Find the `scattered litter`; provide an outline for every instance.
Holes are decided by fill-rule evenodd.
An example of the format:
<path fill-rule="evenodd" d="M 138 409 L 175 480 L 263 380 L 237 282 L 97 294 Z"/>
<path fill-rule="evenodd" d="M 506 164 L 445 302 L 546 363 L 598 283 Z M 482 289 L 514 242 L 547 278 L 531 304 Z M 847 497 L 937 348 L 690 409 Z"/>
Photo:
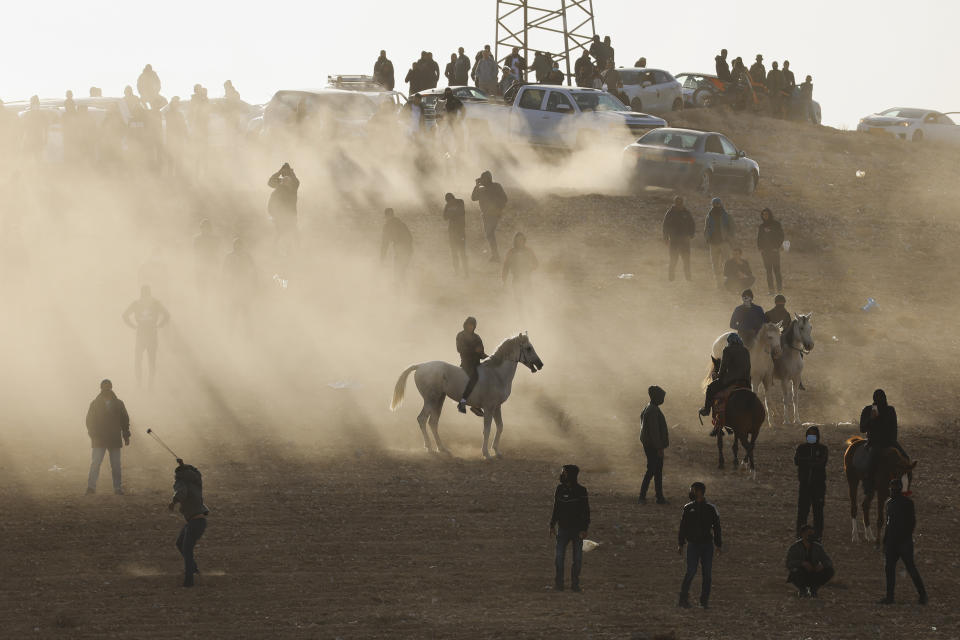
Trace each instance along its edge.
<path fill-rule="evenodd" d="M 594 550 L 600 546 L 600 543 L 587 539 L 585 539 L 582 546 L 583 552 L 588 552 Z"/>
<path fill-rule="evenodd" d="M 875 299 L 871 297 L 868 297 L 867 302 L 861 309 L 866 312 L 878 307 L 877 303 Z"/>
<path fill-rule="evenodd" d="M 861 178 L 865 177 L 866 173 L 865 170 L 859 169 L 858 169 L 855 174 L 857 178 Z"/>
<path fill-rule="evenodd" d="M 833 342 L 839 342 L 839 340 L 837 336 L 832 336 L 831 338 Z"/>
<path fill-rule="evenodd" d="M 789 252 L 791 244 L 789 240 L 784 240 L 782 245 L 785 252 Z"/>
<path fill-rule="evenodd" d="M 55 464 L 49 468 L 48 470 L 49 472 L 53 472 L 60 473 L 61 472 L 65 469 Z"/>
<path fill-rule="evenodd" d="M 623 273 L 618 276 L 618 279 L 626 280 L 629 279 L 633 279 L 635 274 L 631 273 Z"/>
<path fill-rule="evenodd" d="M 288 287 L 289 279 L 283 278 L 278 274 L 274 274 L 272 278 L 275 283 L 282 289 L 287 289 Z"/>
<path fill-rule="evenodd" d="M 329 383 L 327 386 L 331 388 L 336 390 L 351 389 L 357 389 L 362 387 L 362 385 L 348 380 L 340 380 Z"/>

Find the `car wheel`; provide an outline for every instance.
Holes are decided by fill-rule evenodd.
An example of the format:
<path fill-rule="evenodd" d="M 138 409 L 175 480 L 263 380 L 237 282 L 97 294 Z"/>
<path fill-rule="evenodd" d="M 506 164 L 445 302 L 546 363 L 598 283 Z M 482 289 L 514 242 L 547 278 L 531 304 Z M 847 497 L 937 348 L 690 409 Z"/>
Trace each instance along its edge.
<path fill-rule="evenodd" d="M 712 190 L 712 172 L 709 170 L 704 171 L 699 180 L 697 190 L 703 194 L 709 196 Z"/>
<path fill-rule="evenodd" d="M 637 112 L 642 112 L 642 102 L 639 97 L 634 97 L 630 102 L 630 107 L 632 111 Z"/>
<path fill-rule="evenodd" d="M 714 106 L 716 100 L 713 92 L 708 89 L 700 88 L 695 91 L 692 98 L 692 101 L 695 106 L 706 108 Z"/>
<path fill-rule="evenodd" d="M 758 178 L 756 174 L 752 170 L 746 180 L 745 184 L 744 191 L 746 195 L 752 195 L 756 189 Z"/>
<path fill-rule="evenodd" d="M 923 141 L 924 137 L 924 134 L 922 130 L 919 130 L 915 131 L 912 137 L 912 141 L 915 142 L 919 142 Z"/>
<path fill-rule="evenodd" d="M 682 110 L 683 106 L 683 102 L 681 98 L 676 98 L 673 103 L 672 108 L 673 111 L 677 111 Z"/>

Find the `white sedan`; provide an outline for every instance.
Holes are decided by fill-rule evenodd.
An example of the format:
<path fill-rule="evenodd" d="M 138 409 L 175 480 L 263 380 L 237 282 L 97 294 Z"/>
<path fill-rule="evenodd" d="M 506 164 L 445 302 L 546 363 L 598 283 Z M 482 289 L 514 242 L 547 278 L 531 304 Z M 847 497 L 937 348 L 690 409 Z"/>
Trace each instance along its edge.
<path fill-rule="evenodd" d="M 622 91 L 626 96 L 631 110 L 635 112 L 658 113 L 681 110 L 684 106 L 682 86 L 670 73 L 659 69 L 641 68 L 617 68 L 623 85 Z"/>
<path fill-rule="evenodd" d="M 862 132 L 893 135 L 895 138 L 917 142 L 931 140 L 955 143 L 960 143 L 960 127 L 946 114 L 932 110 L 909 108 L 894 108 L 867 116 L 860 120 L 857 130 Z"/>

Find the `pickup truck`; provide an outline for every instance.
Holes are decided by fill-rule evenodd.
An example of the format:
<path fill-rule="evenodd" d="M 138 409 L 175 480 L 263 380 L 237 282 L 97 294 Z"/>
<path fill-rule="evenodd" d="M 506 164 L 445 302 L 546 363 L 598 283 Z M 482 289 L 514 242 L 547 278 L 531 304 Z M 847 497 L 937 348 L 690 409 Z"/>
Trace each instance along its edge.
<path fill-rule="evenodd" d="M 520 88 L 512 104 L 480 103 L 465 103 L 464 123 L 470 137 L 477 140 L 490 138 L 522 142 L 527 144 L 574 149 L 601 142 L 620 142 L 637 139 L 649 130 L 666 126 L 667 122 L 661 118 L 642 113 L 633 112 L 615 97 L 598 89 L 530 84 Z"/>

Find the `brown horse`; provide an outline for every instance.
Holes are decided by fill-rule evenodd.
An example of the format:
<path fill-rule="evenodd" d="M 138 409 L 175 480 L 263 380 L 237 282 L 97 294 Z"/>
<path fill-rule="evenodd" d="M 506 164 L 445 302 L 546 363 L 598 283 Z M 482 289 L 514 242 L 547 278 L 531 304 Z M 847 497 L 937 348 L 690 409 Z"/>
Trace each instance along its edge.
<path fill-rule="evenodd" d="M 729 394 L 724 412 L 723 421 L 724 426 L 732 430 L 734 438 L 732 449 L 734 458 L 733 462 L 735 467 L 740 464 L 739 453 L 739 444 L 743 444 L 745 451 L 744 463 L 748 463 L 754 478 L 756 471 L 753 452 L 760 429 L 767 416 L 763 403 L 751 389 L 737 389 Z M 723 470 L 725 463 L 723 452 L 724 429 L 720 428 L 717 433 L 718 463 L 718 468 Z M 713 364 L 711 375 L 715 380 L 721 360 L 711 357 Z"/>
<path fill-rule="evenodd" d="M 864 539 L 868 541 L 881 541 L 881 532 L 884 522 L 885 503 L 889 496 L 889 481 L 907 474 L 908 480 L 908 491 L 912 480 L 912 470 L 916 467 L 917 461 L 910 462 L 893 446 L 874 453 L 877 457 L 873 479 L 873 491 L 865 493 L 864 499 L 861 505 L 863 518 Z M 868 479 L 867 474 L 861 474 L 854 465 L 854 455 L 867 441 L 859 436 L 853 436 L 846 441 L 847 446 L 843 458 L 844 471 L 848 482 L 852 528 L 852 542 L 859 542 L 857 515 L 857 498 L 859 483 Z M 876 493 L 878 513 L 875 539 L 869 520 L 870 504 L 874 493 Z"/>

